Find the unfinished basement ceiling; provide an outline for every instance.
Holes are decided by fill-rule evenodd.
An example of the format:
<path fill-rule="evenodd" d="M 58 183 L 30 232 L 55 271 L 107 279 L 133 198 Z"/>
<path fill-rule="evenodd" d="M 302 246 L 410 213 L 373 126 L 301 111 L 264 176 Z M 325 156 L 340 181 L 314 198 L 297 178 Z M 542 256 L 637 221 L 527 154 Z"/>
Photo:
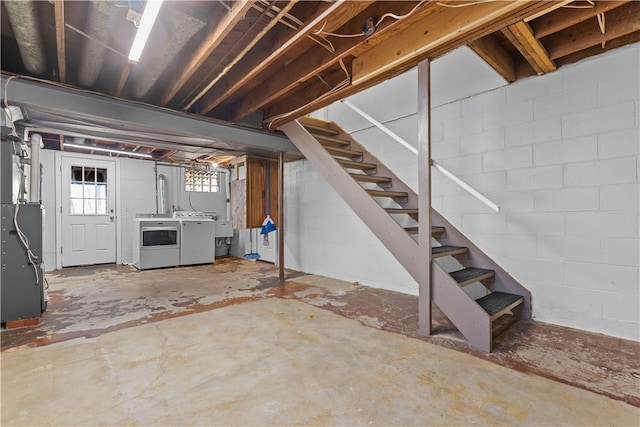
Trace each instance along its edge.
<path fill-rule="evenodd" d="M 2 4 L 2 70 L 5 75 L 27 76 L 62 85 L 71 90 L 82 90 L 181 112 L 218 122 L 250 126 L 268 130 L 379 83 L 416 66 L 423 58 L 433 59 L 467 44 L 509 83 L 528 76 L 553 72 L 560 66 L 640 40 L 640 1 L 468 1 L 245 1 L 165 1 L 138 64 L 128 62 L 127 55 L 136 31 L 133 21 L 143 11 L 145 2 L 137 0 L 93 1 L 42 1 L 4 0 Z M 164 160 L 180 154 L 182 141 L 169 141 L 169 148 L 122 140 L 116 141 L 124 149 L 147 150 Z M 220 152 L 198 153 L 198 157 L 231 153 Z M 55 132 L 46 138 L 57 139 Z M 371 31 L 362 32 L 368 24 Z"/>

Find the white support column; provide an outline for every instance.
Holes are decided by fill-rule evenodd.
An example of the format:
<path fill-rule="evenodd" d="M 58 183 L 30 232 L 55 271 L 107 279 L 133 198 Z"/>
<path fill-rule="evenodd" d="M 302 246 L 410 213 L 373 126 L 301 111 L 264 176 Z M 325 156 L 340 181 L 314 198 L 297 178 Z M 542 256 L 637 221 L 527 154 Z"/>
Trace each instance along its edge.
<path fill-rule="evenodd" d="M 432 314 L 431 309 L 431 194 L 431 135 L 430 60 L 426 59 L 418 64 L 418 182 L 419 212 L 419 331 L 425 335 L 431 335 Z"/>
<path fill-rule="evenodd" d="M 278 263 L 279 279 L 280 283 L 285 283 L 285 261 L 284 257 L 285 237 L 284 227 L 285 217 L 284 213 L 285 209 L 284 202 L 284 152 L 280 151 L 278 159 Z"/>

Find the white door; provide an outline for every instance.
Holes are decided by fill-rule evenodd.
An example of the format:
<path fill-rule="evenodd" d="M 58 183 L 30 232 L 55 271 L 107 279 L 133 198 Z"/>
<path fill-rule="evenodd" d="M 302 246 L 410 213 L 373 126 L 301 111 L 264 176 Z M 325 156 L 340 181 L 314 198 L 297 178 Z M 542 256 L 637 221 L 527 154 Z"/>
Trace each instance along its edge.
<path fill-rule="evenodd" d="M 95 160 L 67 157 L 62 157 L 61 166 L 61 203 L 62 247 L 62 267 L 94 264 L 115 263 L 116 259 L 115 187 L 115 162 L 111 161 Z"/>

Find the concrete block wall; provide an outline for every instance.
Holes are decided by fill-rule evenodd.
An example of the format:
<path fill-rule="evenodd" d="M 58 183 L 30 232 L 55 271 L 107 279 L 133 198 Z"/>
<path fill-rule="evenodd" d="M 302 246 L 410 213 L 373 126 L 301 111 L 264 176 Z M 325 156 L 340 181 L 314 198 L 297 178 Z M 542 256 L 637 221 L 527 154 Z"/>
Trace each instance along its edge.
<path fill-rule="evenodd" d="M 310 162 L 305 160 L 285 163 L 285 267 L 309 273 L 322 275 L 412 294 L 417 293 L 417 284 L 359 218 L 353 214 L 351 209 L 334 190 Z"/>
<path fill-rule="evenodd" d="M 456 100 L 444 100 L 432 110 L 432 157 L 501 206 L 501 212 L 496 214 L 437 172 L 433 172 L 432 205 L 532 292 L 534 319 L 640 341 L 639 249 L 640 207 L 639 195 L 640 99 L 640 44 L 634 44 L 563 68 L 551 74 L 531 78 Z M 348 274 L 350 279 L 377 286 L 416 293 L 415 283 L 381 278 L 370 280 L 367 267 L 347 269 L 362 239 L 376 245 L 332 194 L 306 161 L 296 170 L 295 182 L 305 182 L 312 176 L 317 183 L 306 196 L 300 187 L 288 188 L 287 196 L 293 191 L 311 203 L 304 210 L 320 209 L 324 197 L 332 200 L 323 211 L 322 222 L 332 227 L 343 221 L 352 224 L 350 238 L 341 241 L 332 257 L 341 258 L 345 271 L 330 266 L 320 257 L 312 263 L 315 271 L 338 277 Z M 416 73 L 412 72 L 352 97 L 351 101 L 415 145 L 417 141 L 416 107 L 410 112 L 402 100 L 415 99 Z M 322 114 L 341 125 L 411 186 L 417 187 L 417 164 L 414 156 L 340 103 L 332 105 Z M 371 265 L 387 264 L 386 276 L 403 277 L 404 271 L 387 260 L 384 251 L 376 250 L 376 257 L 370 257 Z M 313 234 L 318 245 L 336 244 L 331 235 Z M 386 100 L 384 114 L 372 99 Z M 298 231 L 302 241 L 311 235 L 303 228 Z M 306 266 L 308 260 L 302 255 L 295 263 Z"/>

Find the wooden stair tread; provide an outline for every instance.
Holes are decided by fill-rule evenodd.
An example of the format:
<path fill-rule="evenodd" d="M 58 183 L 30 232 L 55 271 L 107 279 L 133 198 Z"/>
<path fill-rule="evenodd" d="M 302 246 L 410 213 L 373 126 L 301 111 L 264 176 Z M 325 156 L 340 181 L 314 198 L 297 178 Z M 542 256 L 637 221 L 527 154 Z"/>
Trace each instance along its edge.
<path fill-rule="evenodd" d="M 301 123 L 307 130 L 312 131 L 314 131 L 309 133 L 318 132 L 323 132 L 328 134 L 335 135 L 339 134 L 339 132 L 333 129 L 324 126 L 318 125 L 303 121 L 301 121 Z"/>
<path fill-rule="evenodd" d="M 524 299 L 523 296 L 519 295 L 496 291 L 477 299 L 476 301 L 489 315 L 493 319 L 494 319 L 509 311 L 518 305 L 522 303 Z"/>
<path fill-rule="evenodd" d="M 325 154 L 320 160 L 325 162 L 327 152 L 331 155 L 371 197 L 380 198 L 386 197 L 394 201 L 396 207 L 385 208 L 382 199 L 376 200 L 389 215 L 410 215 L 415 221 L 419 214 L 418 209 L 405 206 L 417 206 L 409 201 L 417 197 L 412 190 L 402 191 L 392 191 L 399 188 L 391 183 L 402 183 L 391 173 L 386 173 L 392 176 L 377 176 L 376 172 L 385 166 L 373 159 L 365 148 L 359 146 L 351 136 L 336 124 L 309 118 L 306 122 L 301 118 L 300 122 L 325 150 Z M 460 293 L 451 280 L 447 278 L 447 283 L 453 286 L 453 291 L 460 294 L 466 301 L 458 301 L 448 314 L 456 321 L 460 320 L 462 333 L 476 346 L 484 351 L 491 352 L 493 345 L 493 335 L 504 323 L 495 321 L 500 317 L 513 312 L 515 318 L 529 319 L 530 313 L 514 309 L 524 308 L 530 311 L 530 295 L 521 285 L 509 281 L 501 287 L 499 281 L 495 286 L 523 294 L 521 295 L 495 291 L 475 300 L 478 306 L 469 306 L 474 299 L 465 293 Z M 501 273 L 500 266 L 494 265 L 495 270 L 475 267 L 463 267 L 447 274 L 461 287 L 480 282 L 489 282 Z M 468 257 L 469 248 L 464 246 L 442 245 L 431 248 L 431 260 L 448 256 L 456 257 L 464 264 L 462 258 Z M 472 308 L 471 313 L 483 318 L 470 319 L 477 325 L 477 321 L 485 322 L 488 315 L 489 323 L 488 331 L 482 330 L 466 325 L 465 308 Z M 434 244 L 437 240 L 444 241 L 437 235 L 447 233 L 447 227 L 432 224 L 431 235 L 435 237 Z M 399 224 L 415 243 L 418 239 L 419 227 L 404 227 Z M 451 229 L 451 240 L 446 241 L 465 245 L 465 236 L 459 236 L 455 229 Z M 433 218 L 440 224 L 448 224 L 444 218 L 437 215 Z M 480 265 L 493 266 L 490 259 Z M 353 196 L 353 203 L 362 202 L 359 198 Z M 446 274 L 439 264 L 438 274 Z M 304 139 L 304 145 L 314 142 Z M 474 253 L 471 262 L 479 254 Z M 485 255 L 481 253 L 480 259 L 485 259 Z M 400 252 L 398 256 L 404 256 L 404 252 Z M 448 294 L 440 298 L 449 298 Z M 450 298 L 458 298 L 454 294 Z M 332 163 L 333 169 L 337 165 Z M 295 136 L 292 128 L 291 134 Z M 508 319 L 504 317 L 505 324 Z"/>
<path fill-rule="evenodd" d="M 468 249 L 467 247 L 444 245 L 437 247 L 432 247 L 432 258 L 436 258 L 440 257 L 456 255 L 467 253 Z"/>
<path fill-rule="evenodd" d="M 469 267 L 460 270 L 449 273 L 456 281 L 461 286 L 465 286 L 478 281 L 487 279 L 491 278 L 495 276 L 494 270 L 473 267 Z"/>
<path fill-rule="evenodd" d="M 385 211 L 391 215 L 398 214 L 402 214 L 417 215 L 418 213 L 418 209 L 416 208 L 385 208 Z"/>
<path fill-rule="evenodd" d="M 357 181 L 363 182 L 367 182 L 379 184 L 387 184 L 391 183 L 392 179 L 388 177 L 384 177 L 372 175 L 362 174 L 351 173 L 352 178 Z"/>
<path fill-rule="evenodd" d="M 418 234 L 419 232 L 419 227 L 405 227 L 404 229 L 408 234 L 413 235 Z M 441 228 L 443 232 L 444 231 L 444 227 L 437 227 L 433 226 L 432 229 L 432 235 L 440 233 L 441 232 Z"/>
<path fill-rule="evenodd" d="M 351 159 L 355 158 L 362 157 L 363 153 L 361 151 L 357 151 L 338 147 L 334 147 L 329 146 L 325 147 L 328 152 L 334 156 L 338 156 L 347 158 Z"/>
<path fill-rule="evenodd" d="M 439 226 L 432 226 L 432 234 L 441 234 L 445 232 L 445 227 Z"/>
<path fill-rule="evenodd" d="M 401 198 L 407 198 L 409 193 L 396 191 L 372 190 L 365 190 L 373 197 L 380 197 Z"/>
<path fill-rule="evenodd" d="M 348 160 L 339 159 L 335 159 L 337 160 L 339 164 L 345 168 L 351 169 L 368 170 L 375 170 L 377 167 L 377 165 L 372 163 L 367 163 Z"/>
<path fill-rule="evenodd" d="M 350 146 L 351 142 L 332 137 L 326 136 L 324 135 L 312 134 L 320 144 L 326 147 L 343 147 Z"/>

